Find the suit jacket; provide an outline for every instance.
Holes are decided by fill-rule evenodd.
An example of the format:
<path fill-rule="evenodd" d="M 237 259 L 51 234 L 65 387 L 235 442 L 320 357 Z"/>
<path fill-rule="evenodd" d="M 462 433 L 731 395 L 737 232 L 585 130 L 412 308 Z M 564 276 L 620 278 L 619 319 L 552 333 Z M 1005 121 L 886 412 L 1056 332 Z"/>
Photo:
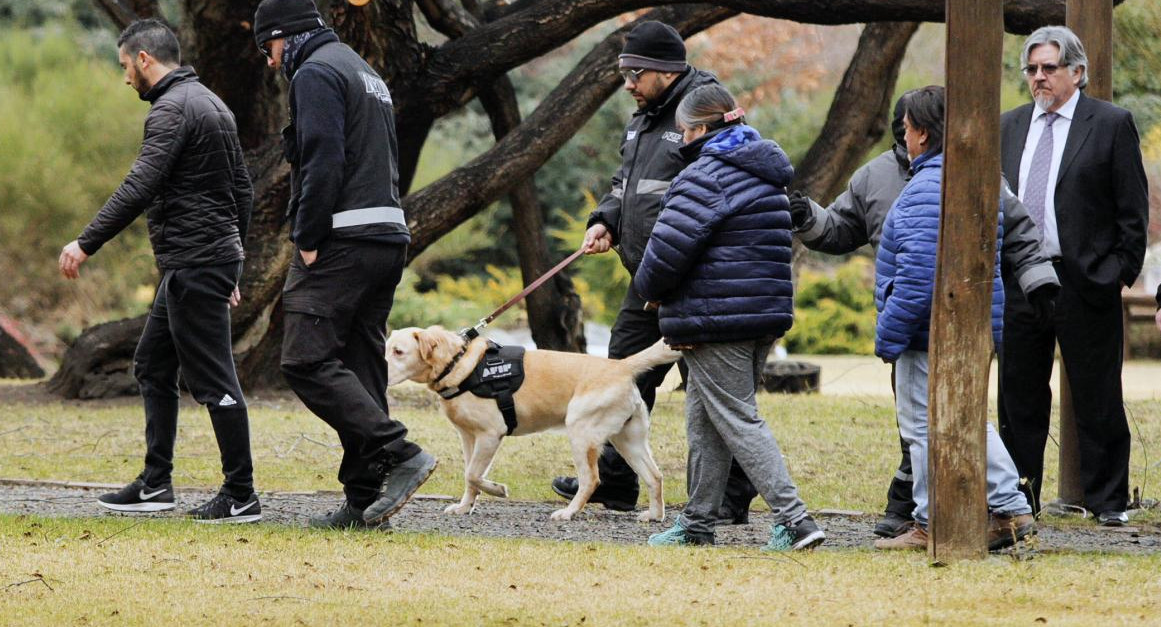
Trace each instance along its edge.
<path fill-rule="evenodd" d="M 1055 189 L 1055 208 L 1061 252 L 1062 282 L 1075 287 L 1090 305 L 1106 305 L 1119 296 L 1121 284 L 1132 285 L 1141 270 L 1146 244 L 1148 216 L 1148 187 L 1141 156 L 1139 135 L 1130 112 L 1107 102 L 1085 96 L 1082 91 L 1066 141 Z M 1001 123 L 1003 172 L 1016 190 L 1019 186 L 1020 164 L 1034 108 L 1032 103 L 1004 113 Z"/>

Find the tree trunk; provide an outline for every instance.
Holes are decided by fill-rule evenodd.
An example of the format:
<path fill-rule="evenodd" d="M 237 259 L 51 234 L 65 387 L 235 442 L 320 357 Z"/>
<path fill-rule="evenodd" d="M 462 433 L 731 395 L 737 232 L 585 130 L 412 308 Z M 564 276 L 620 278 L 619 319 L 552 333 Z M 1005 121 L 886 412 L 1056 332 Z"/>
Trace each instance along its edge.
<path fill-rule="evenodd" d="M 419 40 L 413 0 L 379 0 L 358 8 L 342 0 L 319 1 L 341 38 L 362 54 L 387 80 L 395 98 L 400 151 L 400 189 L 406 194 L 432 123 L 444 114 L 457 110 L 510 70 L 564 44 L 604 20 L 634 10 L 668 4 L 641 17 L 671 22 L 687 37 L 742 11 L 773 17 L 825 24 L 860 22 L 943 19 L 943 3 L 926 0 L 871 0 L 867 2 L 819 3 L 814 0 L 723 0 L 710 4 L 682 4 L 665 0 L 518 0 L 506 3 L 465 1 L 461 12 L 453 0 L 419 0 L 418 6 L 437 28 L 457 35 L 436 47 Z M 244 302 L 232 313 L 240 376 L 246 386 L 281 381 L 275 366 L 281 334 L 279 292 L 292 253 L 283 224 L 288 189 L 276 128 L 285 121 L 284 82 L 268 69 L 254 46 L 250 21 L 258 1 L 182 0 L 185 59 L 196 67 L 206 85 L 219 94 L 235 114 L 256 190 L 242 289 Z M 403 200 L 413 237 L 411 257 L 497 199 L 515 191 L 583 125 L 620 84 L 614 64 L 630 24 L 600 42 L 541 104 L 483 155 Z M 129 362 L 143 318 L 87 330 L 68 353 L 51 387 L 63 395 L 73 397 L 126 389 Z M 1007 0 L 1007 28 L 1020 32 L 1063 19 L 1063 0 Z M 93 0 L 121 26 L 140 16 L 158 15 L 156 0 Z M 560 329 L 576 349 L 579 323 L 567 308 L 536 323 L 541 329 Z M 546 267 L 542 239 L 523 237 L 522 268 L 525 277 Z M 539 211 L 518 211 L 519 232 L 540 232 Z M 562 277 L 551 289 L 569 299 L 569 283 Z M 535 197 L 521 192 L 513 206 L 535 206 Z"/>
<path fill-rule="evenodd" d="M 567 276 L 562 272 L 526 297 L 526 308 L 532 337 L 538 348 L 578 352 L 586 350 L 580 299 Z M 529 285 L 555 265 L 549 258 L 549 249 L 544 227 L 543 210 L 537 196 L 534 176 L 528 176 L 518 183 L 509 195 L 513 213 L 513 228 L 516 238 L 523 282 Z M 505 75 L 480 92 L 480 100 L 491 119 L 494 136 L 498 141 L 519 124 L 520 116 L 515 91 L 509 79 Z"/>
<path fill-rule="evenodd" d="M 842 191 L 851 174 L 863 163 L 867 152 L 881 139 L 886 129 L 900 67 L 910 40 L 920 25 L 915 22 L 881 22 L 867 25 L 861 34 L 857 48 L 837 90 L 821 132 L 798 167 L 798 175 L 794 187 L 826 205 Z"/>
<path fill-rule="evenodd" d="M 34 379 L 43 377 L 45 373 L 38 363 L 22 334 L 17 330 L 15 322 L 0 313 L 0 378 Z"/>

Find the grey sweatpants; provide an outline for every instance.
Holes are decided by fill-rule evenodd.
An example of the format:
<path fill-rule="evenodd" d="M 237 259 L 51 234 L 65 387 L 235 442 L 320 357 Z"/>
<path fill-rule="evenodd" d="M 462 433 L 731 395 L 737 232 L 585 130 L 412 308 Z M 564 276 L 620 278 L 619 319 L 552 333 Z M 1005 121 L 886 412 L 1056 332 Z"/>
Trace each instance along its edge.
<path fill-rule="evenodd" d="M 769 505 L 777 523 L 794 523 L 806 514 L 806 506 L 799 497 L 785 464 L 777 442 L 765 421 L 758 415 L 755 394 L 762 368 L 773 340 L 754 340 L 741 342 L 702 344 L 682 353 L 689 368 L 686 405 L 690 499 L 679 520 L 684 528 L 696 533 L 712 533 L 723 498 L 732 460 L 736 459 L 759 493 Z"/>

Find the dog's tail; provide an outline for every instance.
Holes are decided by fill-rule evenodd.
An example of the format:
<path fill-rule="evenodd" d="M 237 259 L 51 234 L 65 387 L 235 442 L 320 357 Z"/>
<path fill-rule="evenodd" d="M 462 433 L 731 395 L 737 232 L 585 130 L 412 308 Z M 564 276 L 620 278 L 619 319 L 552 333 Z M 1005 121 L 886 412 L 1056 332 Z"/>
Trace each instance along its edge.
<path fill-rule="evenodd" d="M 674 350 L 668 347 L 662 339 L 646 349 L 621 360 L 628 365 L 635 377 L 657 366 L 674 363 L 680 359 L 682 355 L 680 351 Z"/>

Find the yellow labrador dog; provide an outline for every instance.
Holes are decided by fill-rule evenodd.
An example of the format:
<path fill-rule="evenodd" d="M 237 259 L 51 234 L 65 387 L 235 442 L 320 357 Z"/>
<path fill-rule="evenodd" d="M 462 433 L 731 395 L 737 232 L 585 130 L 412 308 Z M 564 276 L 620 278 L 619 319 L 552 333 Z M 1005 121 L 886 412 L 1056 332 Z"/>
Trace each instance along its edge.
<path fill-rule="evenodd" d="M 569 520 L 584 507 L 599 482 L 596 462 L 602 445 L 609 440 L 648 487 L 650 508 L 637 517 L 642 521 L 663 521 L 662 475 L 653 458 L 648 442 L 649 412 L 635 384 L 635 377 L 654 367 L 678 361 L 680 354 L 660 342 L 624 360 L 613 360 L 581 354 L 529 349 L 524 356 L 524 383 L 513 396 L 517 423 L 512 435 L 525 435 L 562 427 L 569 438 L 578 476 L 578 492 L 567 506 L 552 513 L 552 520 Z M 409 380 L 423 383 L 436 392 L 456 387 L 465 380 L 483 357 L 488 343 L 481 337 L 465 344 L 464 337 L 435 325 L 426 329 L 406 328 L 391 332 L 386 349 L 390 386 Z M 446 508 L 445 513 L 470 514 L 480 491 L 499 497 L 507 497 L 507 487 L 484 478 L 508 429 L 496 401 L 466 393 L 450 399 L 441 399 L 442 410 L 461 435 L 465 465 L 465 491 L 460 502 Z"/>

